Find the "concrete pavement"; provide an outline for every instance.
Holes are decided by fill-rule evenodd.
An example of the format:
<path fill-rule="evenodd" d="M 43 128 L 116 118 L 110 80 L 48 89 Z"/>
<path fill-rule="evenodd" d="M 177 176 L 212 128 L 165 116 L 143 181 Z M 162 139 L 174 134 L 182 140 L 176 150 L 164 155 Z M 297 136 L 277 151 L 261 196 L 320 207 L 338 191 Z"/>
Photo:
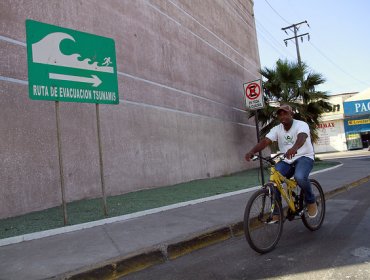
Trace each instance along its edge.
<path fill-rule="evenodd" d="M 244 208 L 252 192 L 248 192 L 227 197 L 186 206 L 127 220 L 86 229 L 0 247 L 0 279 L 103 279 L 108 278 L 113 279 L 158 263 L 164 262 L 178 257 L 196 249 L 242 234 L 241 224 Z M 343 166 L 311 176 L 320 181 L 326 193 L 331 194 L 347 189 L 370 179 L 370 156 L 366 156 L 358 158 L 341 159 Z"/>
<path fill-rule="evenodd" d="M 331 159 L 346 158 L 357 157 L 370 156 L 370 152 L 368 148 L 364 149 L 354 150 L 347 151 L 337 152 L 324 153 L 316 154 L 316 158 L 317 157 L 323 160 Z"/>
<path fill-rule="evenodd" d="M 124 277 L 121 279 L 134 280 L 174 280 L 192 280 L 196 279 L 207 280 L 252 280 L 256 279 L 287 280 L 343 280 L 347 279 L 366 280 L 370 279 L 370 240 L 367 234 L 370 230 L 370 205 L 368 201 L 370 194 L 370 181 L 351 190 L 337 195 L 326 202 L 326 214 L 323 226 L 317 231 L 312 232 L 305 227 L 302 222 L 298 220 L 284 223 L 282 236 L 275 249 L 267 254 L 258 254 L 249 247 L 245 240 L 244 236 L 233 238 L 194 252 L 170 262 L 155 266 Z"/>

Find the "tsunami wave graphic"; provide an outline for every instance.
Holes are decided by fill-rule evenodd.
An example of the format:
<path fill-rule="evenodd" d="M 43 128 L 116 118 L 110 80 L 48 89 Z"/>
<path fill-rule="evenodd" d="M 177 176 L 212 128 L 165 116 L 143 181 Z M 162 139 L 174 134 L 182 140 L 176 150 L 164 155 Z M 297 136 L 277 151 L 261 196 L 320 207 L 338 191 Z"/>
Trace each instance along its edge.
<path fill-rule="evenodd" d="M 77 59 L 81 57 L 81 55 L 77 53 L 70 55 L 66 55 L 62 53 L 60 49 L 60 45 L 63 40 L 70 40 L 76 42 L 74 38 L 70 35 L 65 33 L 60 32 L 56 32 L 47 35 L 37 43 L 32 44 L 32 56 L 33 62 L 37 63 L 74 68 L 90 70 L 101 72 L 113 73 L 114 71 L 113 67 L 107 66 L 98 66 L 96 62 L 91 63 L 91 59 L 87 58 L 81 61 Z"/>

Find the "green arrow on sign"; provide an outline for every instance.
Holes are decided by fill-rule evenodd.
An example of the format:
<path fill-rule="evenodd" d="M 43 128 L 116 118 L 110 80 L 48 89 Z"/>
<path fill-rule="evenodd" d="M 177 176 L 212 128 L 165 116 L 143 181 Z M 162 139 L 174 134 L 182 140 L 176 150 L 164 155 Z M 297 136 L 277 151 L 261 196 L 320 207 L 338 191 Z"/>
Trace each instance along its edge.
<path fill-rule="evenodd" d="M 120 103 L 119 102 L 116 57 L 115 48 L 115 44 L 113 39 L 78 31 L 26 19 L 27 46 L 28 62 L 29 88 L 29 95 L 31 99 L 42 100 L 59 101 L 116 104 Z"/>

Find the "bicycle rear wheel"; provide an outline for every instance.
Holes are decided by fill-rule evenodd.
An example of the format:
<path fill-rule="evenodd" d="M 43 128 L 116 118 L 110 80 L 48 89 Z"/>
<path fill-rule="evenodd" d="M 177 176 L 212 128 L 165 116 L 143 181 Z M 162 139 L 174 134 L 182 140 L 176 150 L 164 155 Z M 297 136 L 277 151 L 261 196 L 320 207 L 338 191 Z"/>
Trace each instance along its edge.
<path fill-rule="evenodd" d="M 318 215 L 314 218 L 310 218 L 308 217 L 308 213 L 305 211 L 302 217 L 302 220 L 304 224 L 309 230 L 313 231 L 318 230 L 321 226 L 324 220 L 326 207 L 325 206 L 325 200 L 324 193 L 321 186 L 318 181 L 314 180 L 315 179 L 310 179 L 311 184 L 313 192 L 316 198 L 316 200 L 318 211 Z M 304 200 L 304 195 L 302 191 L 301 190 L 301 195 L 303 195 L 303 202 Z"/>
<path fill-rule="evenodd" d="M 261 189 L 254 193 L 249 200 L 244 213 L 244 232 L 250 247 L 259 253 L 267 253 L 274 249 L 278 242 L 281 236 L 283 227 L 283 213 L 281 203 L 274 198 L 270 197 L 268 189 Z M 275 206 L 275 212 L 279 217 L 278 221 L 275 222 L 271 221 L 272 213 L 271 213 L 273 203 Z"/>

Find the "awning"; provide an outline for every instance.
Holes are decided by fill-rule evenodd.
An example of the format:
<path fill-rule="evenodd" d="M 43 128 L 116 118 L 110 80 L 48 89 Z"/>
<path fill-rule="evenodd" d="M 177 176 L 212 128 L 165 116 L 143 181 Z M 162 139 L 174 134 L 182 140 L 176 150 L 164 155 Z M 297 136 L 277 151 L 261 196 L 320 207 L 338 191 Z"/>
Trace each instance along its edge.
<path fill-rule="evenodd" d="M 346 102 L 356 101 L 370 99 L 370 88 L 369 88 L 365 90 L 356 94 L 349 98 L 344 101 Z"/>

